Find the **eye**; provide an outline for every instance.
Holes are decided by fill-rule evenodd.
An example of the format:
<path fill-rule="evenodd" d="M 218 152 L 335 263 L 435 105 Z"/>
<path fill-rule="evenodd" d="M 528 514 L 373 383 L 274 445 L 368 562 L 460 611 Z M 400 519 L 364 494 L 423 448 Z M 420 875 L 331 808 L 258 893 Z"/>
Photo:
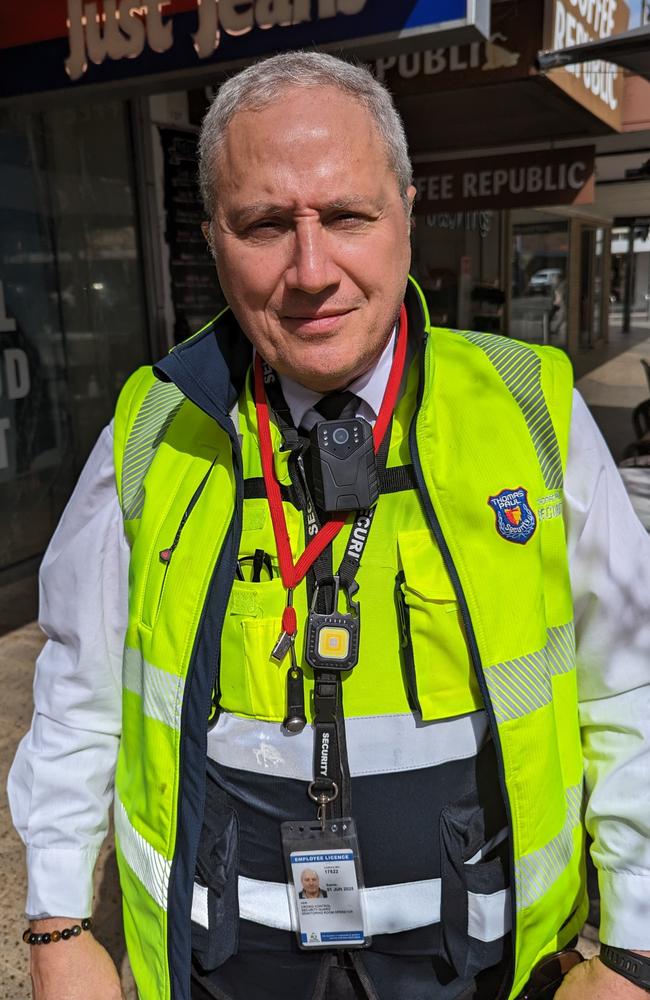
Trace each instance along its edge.
<path fill-rule="evenodd" d="M 367 224 L 370 220 L 365 214 L 357 211 L 349 210 L 342 210 L 335 213 L 327 219 L 327 224 L 336 228 L 356 228 Z"/>
<path fill-rule="evenodd" d="M 246 227 L 245 235 L 255 238 L 263 238 L 276 235 L 281 234 L 286 230 L 287 226 L 281 219 L 271 218 L 257 220 Z"/>

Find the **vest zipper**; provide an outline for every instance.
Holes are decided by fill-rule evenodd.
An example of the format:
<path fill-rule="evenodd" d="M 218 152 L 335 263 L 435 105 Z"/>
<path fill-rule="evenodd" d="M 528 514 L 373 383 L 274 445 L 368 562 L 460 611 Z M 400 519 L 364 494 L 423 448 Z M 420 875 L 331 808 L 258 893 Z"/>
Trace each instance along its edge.
<path fill-rule="evenodd" d="M 184 812 L 183 789 L 187 789 L 188 777 L 185 773 L 186 744 L 188 737 L 187 719 L 190 689 L 192 685 L 197 657 L 208 612 L 212 593 L 216 581 L 223 573 L 224 587 L 219 589 L 218 613 L 209 634 L 220 636 L 235 573 L 237 556 L 240 544 L 244 485 L 239 441 L 233 427 L 212 414 L 218 425 L 227 433 L 231 440 L 236 493 L 232 516 L 213 571 L 195 637 L 185 682 L 185 692 L 181 709 L 178 769 L 178 791 L 176 833 L 177 837 L 170 866 L 168 886 L 168 913 L 171 912 L 171 902 L 177 894 L 183 900 L 180 909 L 185 911 L 187 928 L 189 928 L 193 880 L 205 799 L 205 765 L 202 779 L 201 815 L 198 819 L 195 812 L 190 815 L 187 834 L 192 844 L 192 857 L 188 868 L 184 867 L 189 859 L 183 858 L 180 879 L 189 872 L 189 896 L 186 887 L 177 888 L 179 862 L 178 831 L 182 825 L 181 816 Z M 172 923 L 169 921 L 167 935 L 167 966 L 170 990 L 170 1000 L 181 1000 L 174 985 L 176 978 L 172 950 L 176 944 L 171 931 Z M 178 536 L 206 483 L 218 456 L 217 455 L 191 501 L 177 532 Z M 211 679 L 211 692 L 218 692 L 217 685 L 219 670 L 220 644 L 217 644 L 217 653 Z M 183 958 L 186 963 L 188 984 L 191 958 L 189 931 Z M 201 784 L 196 775 L 192 775 L 191 783 L 196 795 L 196 786 Z"/>
<path fill-rule="evenodd" d="M 495 1000 L 506 1000 L 512 988 L 515 973 L 516 939 L 515 863 L 511 806 L 506 783 L 503 756 L 497 723 L 484 674 L 481 658 L 467 602 L 461 582 L 424 480 L 417 442 L 416 425 L 424 391 L 424 383 L 427 343 L 429 335 L 425 333 L 422 347 L 418 393 L 416 408 L 409 429 L 409 447 L 415 475 L 426 516 L 439 548 L 457 597 L 473 668 L 479 685 L 495 748 L 500 788 L 506 812 L 509 832 L 509 846 L 511 930 L 511 968 L 499 993 Z"/>
<path fill-rule="evenodd" d="M 190 515 L 202 493 L 205 487 L 216 462 L 216 456 L 191 498 L 184 512 L 180 521 L 173 540 L 171 546 L 163 549 L 159 552 L 159 559 L 164 565 L 163 577 L 159 591 L 154 619 L 154 623 L 158 616 L 167 578 L 169 567 L 173 554 L 179 543 L 183 529 Z"/>
<path fill-rule="evenodd" d="M 421 707 L 418 696 L 414 654 L 410 628 L 410 612 L 402 587 L 405 581 L 405 575 L 402 569 L 397 575 L 395 590 L 400 632 L 400 644 L 402 651 L 410 708 L 421 715 Z"/>

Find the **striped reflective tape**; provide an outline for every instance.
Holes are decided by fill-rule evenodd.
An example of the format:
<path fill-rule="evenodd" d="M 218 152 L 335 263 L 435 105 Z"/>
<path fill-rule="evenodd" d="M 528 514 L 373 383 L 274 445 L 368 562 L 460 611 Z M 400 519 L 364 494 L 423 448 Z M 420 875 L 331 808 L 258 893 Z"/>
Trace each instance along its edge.
<path fill-rule="evenodd" d="M 126 646 L 123 656 L 123 687 L 142 698 L 142 711 L 145 716 L 164 723 L 179 732 L 184 688 L 184 678 L 158 668 L 144 660 L 140 651 Z"/>
<path fill-rule="evenodd" d="M 450 761 L 476 757 L 488 738 L 488 726 L 485 712 L 479 711 L 460 717 L 424 723 L 412 713 L 366 717 L 345 717 L 350 772 L 353 777 L 393 773 L 437 766 Z M 265 775 L 308 781 L 312 779 L 313 729 L 309 725 L 299 734 L 288 734 L 278 724 L 242 718 L 223 711 L 216 726 L 208 735 L 208 757 L 223 766 Z"/>
<path fill-rule="evenodd" d="M 396 933 L 441 922 L 441 879 L 432 879 L 413 882 L 361 889 L 367 936 Z M 293 888 L 287 884 L 252 879 L 240 876 L 238 882 L 239 918 L 285 931 L 298 929 Z M 470 937 L 486 942 L 498 940 L 510 930 L 510 894 L 508 889 L 489 894 L 468 893 L 468 933 Z M 208 930 L 208 889 L 195 884 L 191 919 Z"/>
<path fill-rule="evenodd" d="M 541 649 L 528 655 L 488 667 L 484 672 L 495 714 L 498 723 L 522 717 L 552 702 L 552 676 L 569 672 L 575 668 L 575 641 L 573 622 L 548 629 L 546 645 Z"/>
<path fill-rule="evenodd" d="M 153 899 L 163 910 L 167 910 L 168 890 L 171 867 L 171 862 L 165 859 L 131 824 L 125 808 L 116 793 L 114 805 L 114 819 L 118 846 L 122 856 L 139 881 Z"/>
<path fill-rule="evenodd" d="M 531 905 L 543 897 L 568 866 L 574 851 L 574 829 L 582 822 L 583 785 L 577 785 L 566 789 L 566 814 L 565 821 L 559 833 L 543 847 L 522 857 L 516 865 L 516 909 L 521 910 Z"/>
<path fill-rule="evenodd" d="M 136 417 L 126 443 L 124 454 L 122 472 L 122 507 L 124 520 L 131 520 L 141 516 L 144 500 L 143 482 L 160 442 L 182 404 L 184 396 L 174 384 L 156 381 L 145 397 Z"/>
<path fill-rule="evenodd" d="M 558 443 L 541 385 L 541 358 L 528 346 L 501 336 L 470 332 L 461 332 L 463 337 L 479 346 L 487 356 L 519 405 L 529 430 L 534 447 L 537 454 L 545 484 L 548 489 L 561 489 L 563 482 L 562 462 Z"/>

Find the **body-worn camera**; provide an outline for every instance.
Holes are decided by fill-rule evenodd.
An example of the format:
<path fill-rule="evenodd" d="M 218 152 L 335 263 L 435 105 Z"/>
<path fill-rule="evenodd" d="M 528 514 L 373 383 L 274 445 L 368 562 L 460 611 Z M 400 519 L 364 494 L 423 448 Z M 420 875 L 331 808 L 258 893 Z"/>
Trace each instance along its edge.
<path fill-rule="evenodd" d="M 318 507 L 327 512 L 357 510 L 371 507 L 379 496 L 379 487 L 371 424 L 361 418 L 320 421 L 312 429 L 310 435 L 310 447 L 314 487 L 314 499 Z"/>

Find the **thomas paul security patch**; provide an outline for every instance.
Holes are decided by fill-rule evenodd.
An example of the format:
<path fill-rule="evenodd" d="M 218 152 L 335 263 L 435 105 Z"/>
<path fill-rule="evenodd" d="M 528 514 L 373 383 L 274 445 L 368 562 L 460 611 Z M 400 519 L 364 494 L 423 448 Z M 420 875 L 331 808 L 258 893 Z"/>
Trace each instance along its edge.
<path fill-rule="evenodd" d="M 536 517 L 527 500 L 527 490 L 521 487 L 513 489 L 504 489 L 499 494 L 489 497 L 488 502 L 496 514 L 496 528 L 498 532 L 505 540 L 524 545 L 534 533 L 537 523 Z"/>

